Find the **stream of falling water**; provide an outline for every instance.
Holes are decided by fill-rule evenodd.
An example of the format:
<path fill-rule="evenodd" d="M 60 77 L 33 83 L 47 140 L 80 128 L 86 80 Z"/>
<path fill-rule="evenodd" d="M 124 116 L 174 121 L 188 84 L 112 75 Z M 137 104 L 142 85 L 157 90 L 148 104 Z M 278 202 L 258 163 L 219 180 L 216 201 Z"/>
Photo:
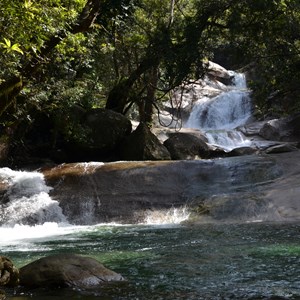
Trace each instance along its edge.
<path fill-rule="evenodd" d="M 231 72 L 234 79 L 233 85 L 227 87 L 227 90 L 212 98 L 206 97 L 202 97 L 196 101 L 190 116 L 183 127 L 199 129 L 204 132 L 210 144 L 213 145 L 218 146 L 228 151 L 238 147 L 249 146 L 252 144 L 240 131 L 236 130 L 237 127 L 245 124 L 252 114 L 252 107 L 250 95 L 250 92 L 247 88 L 245 76 L 239 73 Z"/>

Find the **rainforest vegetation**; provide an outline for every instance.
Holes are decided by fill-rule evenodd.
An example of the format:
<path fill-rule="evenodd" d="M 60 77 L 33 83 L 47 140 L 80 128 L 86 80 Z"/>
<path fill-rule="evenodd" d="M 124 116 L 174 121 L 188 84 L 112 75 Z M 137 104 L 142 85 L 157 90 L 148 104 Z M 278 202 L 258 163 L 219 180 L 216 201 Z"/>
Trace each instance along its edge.
<path fill-rule="evenodd" d="M 248 70 L 251 75 L 250 82 L 257 109 L 262 115 L 268 113 L 290 114 L 300 110 L 300 2 L 296 0 L 162 0 L 15 0 L 0 0 L 0 112 L 1 136 L 17 134 L 19 143 L 37 115 L 43 114 L 53 119 L 58 123 L 67 120 L 66 135 L 73 134 L 78 128 L 69 124 L 77 122 L 70 117 L 73 106 L 85 108 L 103 107 L 126 115 L 134 112 L 142 122 L 151 124 L 153 114 L 157 112 L 160 103 L 168 99 L 170 91 L 187 79 L 197 79 L 205 74 L 207 61 L 212 60 L 227 68 Z"/>

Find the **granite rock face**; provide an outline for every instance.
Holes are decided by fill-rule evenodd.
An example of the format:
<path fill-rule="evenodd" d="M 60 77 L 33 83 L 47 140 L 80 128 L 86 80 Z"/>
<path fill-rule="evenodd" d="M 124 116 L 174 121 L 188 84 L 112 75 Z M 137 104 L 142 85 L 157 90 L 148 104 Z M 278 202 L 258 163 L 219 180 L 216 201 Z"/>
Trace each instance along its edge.
<path fill-rule="evenodd" d="M 222 214 L 222 221 L 240 220 L 254 218 L 263 211 L 267 215 L 269 210 L 269 201 L 265 201 L 265 194 L 268 190 L 269 184 L 282 176 L 282 170 L 271 155 L 246 155 L 221 159 L 203 160 L 123 162 L 100 164 L 65 164 L 44 172 L 48 184 L 53 187 L 50 195 L 57 200 L 69 222 L 73 224 L 94 224 L 107 222 L 130 223 L 143 223 L 149 211 L 161 211 L 174 208 L 187 207 L 193 211 L 203 206 L 213 206 L 222 204 L 224 214 L 215 213 L 211 216 L 219 221 Z M 226 209 L 227 204 L 231 207 L 240 206 L 242 201 L 243 207 L 251 207 L 251 211 Z M 264 217 L 269 220 L 274 216 L 272 207 L 272 215 Z"/>

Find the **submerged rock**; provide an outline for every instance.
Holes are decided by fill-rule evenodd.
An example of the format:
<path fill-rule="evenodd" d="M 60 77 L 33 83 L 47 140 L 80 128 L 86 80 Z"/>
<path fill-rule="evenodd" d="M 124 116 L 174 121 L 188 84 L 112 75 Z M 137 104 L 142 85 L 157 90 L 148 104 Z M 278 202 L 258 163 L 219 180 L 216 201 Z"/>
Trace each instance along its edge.
<path fill-rule="evenodd" d="M 124 278 L 119 274 L 108 269 L 95 259 L 74 254 L 60 254 L 42 258 L 25 266 L 20 269 L 20 285 L 31 288 L 40 287 L 70 287 L 83 289 L 87 289 L 97 287 L 109 282 L 115 282 L 124 281 Z"/>

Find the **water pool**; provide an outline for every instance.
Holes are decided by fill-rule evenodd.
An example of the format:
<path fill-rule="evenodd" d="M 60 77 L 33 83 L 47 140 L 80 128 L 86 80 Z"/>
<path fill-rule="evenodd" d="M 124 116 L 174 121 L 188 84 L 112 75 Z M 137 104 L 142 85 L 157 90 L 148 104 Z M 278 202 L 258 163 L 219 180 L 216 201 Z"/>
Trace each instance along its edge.
<path fill-rule="evenodd" d="M 157 226 L 143 225 L 130 225 L 126 226 L 108 225 L 102 225 L 83 227 L 63 228 L 57 232 L 46 236 L 26 238 L 2 242 L 0 246 L 1 255 L 5 255 L 11 258 L 18 267 L 44 256 L 59 253 L 76 253 L 93 257 L 99 260 L 107 267 L 122 274 L 129 282 L 110 285 L 100 290 L 83 291 L 63 290 L 7 290 L 8 298 L 13 300 L 42 299 L 129 299 L 250 299 L 282 299 L 277 297 L 284 297 L 284 299 L 300 299 L 300 223 L 281 224 L 275 223 L 250 223 L 248 224 L 207 224 L 190 226 L 170 225 Z"/>

